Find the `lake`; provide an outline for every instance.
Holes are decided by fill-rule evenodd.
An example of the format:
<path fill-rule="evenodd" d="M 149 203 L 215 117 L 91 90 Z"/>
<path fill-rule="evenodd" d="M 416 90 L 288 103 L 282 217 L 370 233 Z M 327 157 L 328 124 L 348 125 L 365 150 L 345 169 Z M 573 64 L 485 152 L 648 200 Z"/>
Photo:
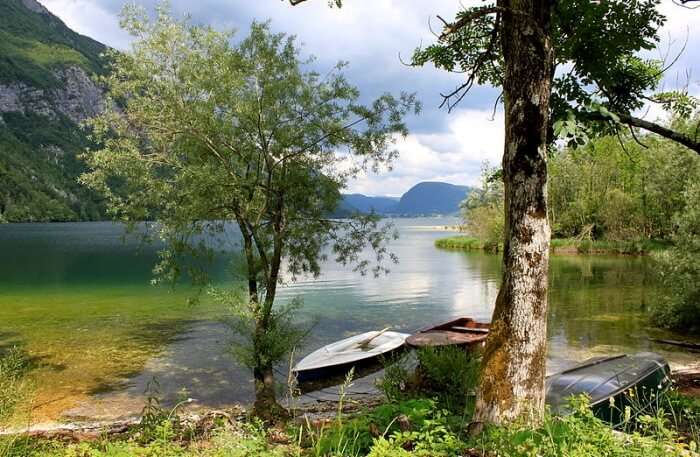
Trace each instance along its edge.
<path fill-rule="evenodd" d="M 22 345 L 36 361 L 33 419 L 38 422 L 67 418 L 111 418 L 141 410 L 146 387 L 156 385 L 160 396 L 171 403 L 181 396 L 195 398 L 200 405 L 222 406 L 251 400 L 253 390 L 249 373 L 237 364 L 228 352 L 233 336 L 224 321 L 228 311 L 204 298 L 196 305 L 187 304 L 194 291 L 184 284 L 174 288 L 150 285 L 152 267 L 157 260 L 157 247 L 141 245 L 136 237 L 125 237 L 123 227 L 109 222 L 64 224 L 0 224 L 0 346 Z M 303 297 L 302 319 L 317 322 L 306 345 L 297 352 L 299 357 L 324 344 L 355 333 L 387 327 L 409 333 L 427 324 L 463 314 L 489 320 L 500 280 L 500 257 L 479 252 L 446 251 L 434 248 L 436 238 L 451 235 L 440 228 L 457 222 L 453 219 L 420 218 L 394 220 L 401 237 L 390 246 L 400 259 L 389 275 L 376 278 L 355 273 L 349 268 L 327 262 L 320 278 L 304 278 L 285 284 L 279 293 L 280 302 Z M 554 371 L 586 357 L 624 352 L 653 351 L 661 353 L 675 366 L 697 362 L 697 354 L 650 342 L 649 337 L 679 338 L 671 333 L 649 327 L 645 311 L 654 296 L 653 262 L 646 257 L 608 256 L 552 256 L 551 263 L 548 371 Z M 226 283 L 226 262 L 213 265 L 218 283 Z"/>

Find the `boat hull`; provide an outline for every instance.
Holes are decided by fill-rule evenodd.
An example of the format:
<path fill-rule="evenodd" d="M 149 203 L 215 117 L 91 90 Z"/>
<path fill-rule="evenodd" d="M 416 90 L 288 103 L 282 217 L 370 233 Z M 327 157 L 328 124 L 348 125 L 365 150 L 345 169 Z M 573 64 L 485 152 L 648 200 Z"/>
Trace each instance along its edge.
<path fill-rule="evenodd" d="M 302 383 L 307 383 L 321 381 L 326 381 L 330 379 L 337 379 L 339 380 L 353 370 L 355 374 L 360 373 L 365 370 L 369 372 L 378 371 L 381 367 L 381 363 L 383 359 L 390 359 L 399 355 L 407 349 L 404 345 L 394 350 L 379 355 L 354 362 L 350 362 L 333 366 L 302 370 L 294 372 L 297 382 Z"/>
<path fill-rule="evenodd" d="M 462 317 L 445 322 L 429 326 L 420 330 L 406 339 L 406 344 L 414 348 L 429 347 L 458 346 L 470 349 L 482 348 L 485 343 L 487 337 L 490 324 L 486 323 L 478 322 L 471 318 L 467 317 Z"/>
<path fill-rule="evenodd" d="M 405 340 L 410 335 L 396 332 L 383 332 L 368 332 L 350 337 L 325 346 L 313 352 L 299 362 L 293 370 L 298 382 L 309 382 L 344 375 L 354 368 L 358 370 L 376 365 L 381 358 L 389 358 L 405 348 Z"/>
<path fill-rule="evenodd" d="M 660 395 L 670 386 L 670 369 L 667 363 L 661 356 L 651 353 L 642 353 L 634 355 L 624 355 L 590 359 L 572 368 L 546 378 L 546 403 L 554 414 L 570 414 L 569 404 L 571 396 L 587 395 L 590 399 L 591 407 L 595 415 L 615 427 L 622 425 L 626 419 L 625 409 L 629 408 L 629 414 L 634 415 L 651 409 Z"/>

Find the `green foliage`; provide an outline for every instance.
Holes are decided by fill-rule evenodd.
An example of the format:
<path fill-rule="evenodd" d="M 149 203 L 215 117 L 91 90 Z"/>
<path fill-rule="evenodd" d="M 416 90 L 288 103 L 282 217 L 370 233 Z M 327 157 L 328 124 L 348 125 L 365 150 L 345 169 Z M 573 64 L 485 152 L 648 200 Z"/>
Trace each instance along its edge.
<path fill-rule="evenodd" d="M 454 236 L 452 237 L 442 238 L 435 240 L 435 246 L 439 248 L 448 249 L 471 250 L 486 250 L 493 249 L 494 246 L 480 239 L 469 236 Z M 498 247 L 499 251 L 502 246 L 502 242 Z"/>
<path fill-rule="evenodd" d="M 465 351 L 460 347 L 449 347 L 423 348 L 416 351 L 418 365 L 413 369 L 412 365 L 406 357 L 386 362 L 384 375 L 378 385 L 390 402 L 397 402 L 413 398 L 433 398 L 439 406 L 464 421 L 471 417 L 475 390 L 478 382 L 480 367 L 480 358 L 476 354 Z"/>
<path fill-rule="evenodd" d="M 421 348 L 417 351 L 421 389 L 424 394 L 432 396 L 438 399 L 440 405 L 456 413 L 471 417 L 475 392 L 478 383 L 480 370 L 480 359 L 475 353 L 466 351 L 462 348 L 454 346 L 446 346 L 444 347 L 431 347 Z"/>
<path fill-rule="evenodd" d="M 394 234 L 374 216 L 359 216 L 347 222 L 329 219 L 349 178 L 390 163 L 397 154 L 393 147 L 396 136 L 408 134 L 402 118 L 419 109 L 413 95 L 382 95 L 367 106 L 359 103 L 359 91 L 342 75 L 342 62 L 324 76 L 309 70 L 293 37 L 272 33 L 268 24 L 252 23 L 249 36 L 233 46 L 230 34 L 172 19 L 166 5 L 159 6 L 154 21 L 141 8 L 125 7 L 121 24 L 136 38 L 128 52 L 110 52 L 112 71 L 103 81 L 113 102 L 107 112 L 92 122 L 94 137 L 101 147 L 85 155 L 90 171 L 82 176 L 82 182 L 105 196 L 112 216 L 133 225 L 136 220 L 157 220 L 157 237 L 167 242 L 155 270 L 160 279 L 174 281 L 184 272 L 203 284 L 209 281 L 192 257 L 211 258 L 215 248 L 208 242 L 225 232 L 227 223 L 234 222 L 241 233 L 233 255 L 245 258 L 245 270 L 232 275 L 247 287 L 236 313 L 237 323 L 251 345 L 239 354 L 252 369 L 256 380 L 256 412 L 270 415 L 274 394 L 270 381 L 273 365 L 297 342 L 299 334 L 291 324 L 294 306 L 278 311 L 275 307 L 276 292 L 286 268 L 289 279 L 305 274 L 318 275 L 328 252 L 340 263 L 354 265 L 357 271 L 385 272 L 384 259 L 396 260 L 385 247 Z M 374 252 L 373 260 L 360 256 L 367 245 Z M 217 294 L 233 306 L 235 302 L 221 293 Z"/>
<path fill-rule="evenodd" d="M 465 229 L 467 233 L 483 241 L 485 250 L 498 251 L 503 242 L 504 232 L 504 189 L 501 173 L 496 169 L 484 164 L 481 175 L 482 181 L 481 187 L 472 191 L 460 205 Z"/>
<path fill-rule="evenodd" d="M 69 119 L 61 116 L 53 120 L 35 114 L 3 113 L 4 125 L 0 124 L 0 205 L 0 220 L 7 222 L 31 222 L 89 220 L 99 219 L 103 211 L 94 194 L 78 184 L 75 179 L 85 168 L 76 158 L 77 153 L 88 145 L 86 138 Z"/>
<path fill-rule="evenodd" d="M 377 380 L 377 385 L 389 402 L 395 403 L 411 397 L 412 384 L 414 380 L 414 368 L 410 362 L 408 355 L 405 353 L 400 356 L 381 360 L 384 367 L 384 373 L 382 377 Z"/>
<path fill-rule="evenodd" d="M 667 392 L 660 403 L 661 408 L 663 408 L 667 420 L 671 428 L 677 431 L 682 436 L 686 437 L 687 442 L 695 442 L 697 446 L 700 442 L 700 399 L 696 397 L 692 397 L 681 394 L 678 391 L 672 390 Z"/>
<path fill-rule="evenodd" d="M 210 293 L 216 301 L 225 305 L 232 311 L 232 317 L 226 321 L 237 335 L 243 338 L 243 342 L 238 341 L 230 347 L 234 357 L 244 365 L 252 369 L 261 364 L 267 366 L 283 361 L 292 348 L 299 347 L 310 331 L 310 326 L 304 326 L 295 319 L 296 313 L 303 305 L 303 301 L 299 297 L 284 305 L 271 310 L 266 332 L 262 335 L 256 334 L 256 327 L 261 318 L 259 314 L 259 309 L 243 298 L 241 294 L 234 291 L 225 291 L 217 289 L 211 289 Z"/>
<path fill-rule="evenodd" d="M 618 435 L 605 423 L 594 416 L 585 398 L 573 399 L 571 407 L 573 414 L 562 417 L 545 416 L 544 424 L 534 430 L 526 424 L 489 428 L 471 443 L 476 449 L 489 455 L 505 455 L 513 457 L 539 456 L 546 457 L 564 456 L 578 457 L 601 455 L 613 457 L 658 457 L 687 455 L 688 445 L 677 440 L 677 435 L 667 427 L 665 420 L 656 420 L 654 416 L 644 416 L 640 419 L 648 425 L 644 433 L 638 432 L 622 435 Z"/>
<path fill-rule="evenodd" d="M 641 239 L 641 240 L 618 241 L 600 240 L 574 239 L 568 239 L 552 239 L 550 243 L 550 248 L 553 253 L 561 252 L 565 253 L 572 252 L 583 254 L 611 254 L 634 255 L 642 255 L 664 250 L 670 247 L 671 243 L 667 241 Z"/>
<path fill-rule="evenodd" d="M 399 457 L 408 456 L 433 457 L 462 455 L 467 446 L 462 439 L 461 434 L 450 425 L 448 413 L 444 410 L 433 409 L 422 422 L 409 430 L 396 431 L 387 437 L 383 436 L 376 439 L 367 457 Z"/>
<path fill-rule="evenodd" d="M 75 157 L 89 144 L 76 124 L 61 115 L 54 118 L 28 113 L 11 112 L 2 114 L 0 121 L 0 222 L 20 222 L 94 220 L 102 217 L 103 213 L 95 195 L 78 185 L 75 178 L 85 170 Z M 73 32 L 53 15 L 34 12 L 24 6 L 22 0 L 0 1 L 0 84 L 19 84 L 48 91 L 60 83 L 55 74 L 56 69 L 73 65 L 81 66 L 90 74 L 103 72 L 103 62 L 99 55 L 106 49 L 102 44 Z"/>
<path fill-rule="evenodd" d="M 664 326 L 695 332 L 700 331 L 700 261 L 700 194 L 700 181 L 696 180 L 690 184 L 683 194 L 685 205 L 682 211 L 678 212 L 673 220 L 677 227 L 677 232 L 673 238 L 674 246 L 670 249 L 657 255 L 662 293 L 652 310 L 655 321 Z"/>
<path fill-rule="evenodd" d="M 641 147 L 632 138 L 624 138 L 610 137 L 595 139 L 585 146 L 577 149 L 565 149 L 549 160 L 549 207 L 554 237 L 569 238 L 577 237 L 583 240 L 595 240 L 630 241 L 648 239 L 670 240 L 676 228 L 672 218 L 683 208 L 683 192 L 689 183 L 700 178 L 700 161 L 697 155 L 667 140 L 655 139 L 647 136 L 642 139 L 648 148 Z"/>
<path fill-rule="evenodd" d="M 658 41 L 657 32 L 666 19 L 658 10 L 659 0 L 652 0 L 591 2 L 586 0 L 575 0 L 557 3 L 552 12 L 551 32 L 556 66 L 563 67 L 564 71 L 552 71 L 553 79 L 551 100 L 552 120 L 554 133 L 567 140 L 570 145 L 583 144 L 590 134 L 615 132 L 616 121 L 614 112 L 628 113 L 642 107 L 646 101 L 646 94 L 657 89 L 663 73 L 663 62 L 640 58 L 637 52 L 653 49 Z M 415 50 L 412 61 L 414 65 L 432 64 L 449 72 L 461 72 L 468 74 L 466 82 L 445 97 L 445 102 L 450 109 L 459 102 L 474 84 L 489 84 L 498 87 L 503 85 L 502 13 L 488 10 L 496 5 L 490 3 L 466 8 L 457 14 L 453 23 L 461 26 L 453 27 L 446 24 L 436 43 Z M 677 95 L 671 98 L 677 101 L 677 113 L 687 113 L 688 101 Z M 591 113 L 597 113 L 596 122 L 592 118 Z"/>
<path fill-rule="evenodd" d="M 330 425 L 315 429 L 309 425 L 302 432 L 302 442 L 307 443 L 312 451 L 312 455 L 321 456 L 364 456 L 372 449 L 376 439 L 380 439 L 402 433 L 402 428 L 408 433 L 409 429 L 421 433 L 427 433 L 438 425 L 447 426 L 446 412 L 439 410 L 434 401 L 423 398 L 416 398 L 382 405 L 372 410 L 364 412 L 356 417 L 347 419 L 340 417 Z"/>

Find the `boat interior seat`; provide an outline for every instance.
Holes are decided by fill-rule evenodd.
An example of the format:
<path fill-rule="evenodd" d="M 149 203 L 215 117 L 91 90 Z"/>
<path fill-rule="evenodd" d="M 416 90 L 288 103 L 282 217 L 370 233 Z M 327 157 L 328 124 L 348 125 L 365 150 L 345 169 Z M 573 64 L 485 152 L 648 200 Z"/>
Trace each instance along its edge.
<path fill-rule="evenodd" d="M 462 332 L 483 333 L 488 333 L 488 329 L 484 328 L 471 327 L 457 326 L 453 326 L 449 328 L 454 331 Z"/>

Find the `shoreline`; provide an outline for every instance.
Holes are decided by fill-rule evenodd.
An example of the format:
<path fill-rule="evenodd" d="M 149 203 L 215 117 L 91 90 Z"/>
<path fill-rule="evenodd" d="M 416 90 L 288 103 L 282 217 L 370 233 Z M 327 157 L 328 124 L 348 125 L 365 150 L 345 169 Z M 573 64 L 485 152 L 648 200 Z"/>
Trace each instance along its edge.
<path fill-rule="evenodd" d="M 652 240 L 618 241 L 597 240 L 593 241 L 561 238 L 551 239 L 550 252 L 555 255 L 625 255 L 644 256 L 652 253 L 662 251 L 670 247 L 670 243 L 664 241 Z M 503 247 L 501 243 L 496 245 L 466 234 L 437 239 L 434 243 L 436 247 L 441 249 L 471 251 L 483 251 L 491 253 L 502 252 Z"/>
<path fill-rule="evenodd" d="M 0 437 L 17 436 L 78 442 L 99 440 L 107 436 L 118 436 L 124 434 L 141 423 L 142 417 L 134 415 L 111 420 L 89 420 L 53 421 L 12 427 L 0 428 Z M 225 418 L 232 424 L 247 423 L 249 410 L 246 406 L 238 404 L 223 408 L 184 408 L 179 414 L 187 424 L 200 424 L 213 417 Z M 341 401 L 339 398 L 327 398 L 320 401 L 301 403 L 292 408 L 295 412 L 294 417 L 296 422 L 303 423 L 308 420 L 314 423 L 330 420 L 337 416 L 338 412 L 337 408 Z M 678 367 L 670 372 L 676 392 L 693 398 L 700 398 L 700 366 Z M 384 397 L 379 391 L 371 395 L 362 395 L 358 398 L 343 400 L 343 414 L 351 414 L 382 403 Z"/>

